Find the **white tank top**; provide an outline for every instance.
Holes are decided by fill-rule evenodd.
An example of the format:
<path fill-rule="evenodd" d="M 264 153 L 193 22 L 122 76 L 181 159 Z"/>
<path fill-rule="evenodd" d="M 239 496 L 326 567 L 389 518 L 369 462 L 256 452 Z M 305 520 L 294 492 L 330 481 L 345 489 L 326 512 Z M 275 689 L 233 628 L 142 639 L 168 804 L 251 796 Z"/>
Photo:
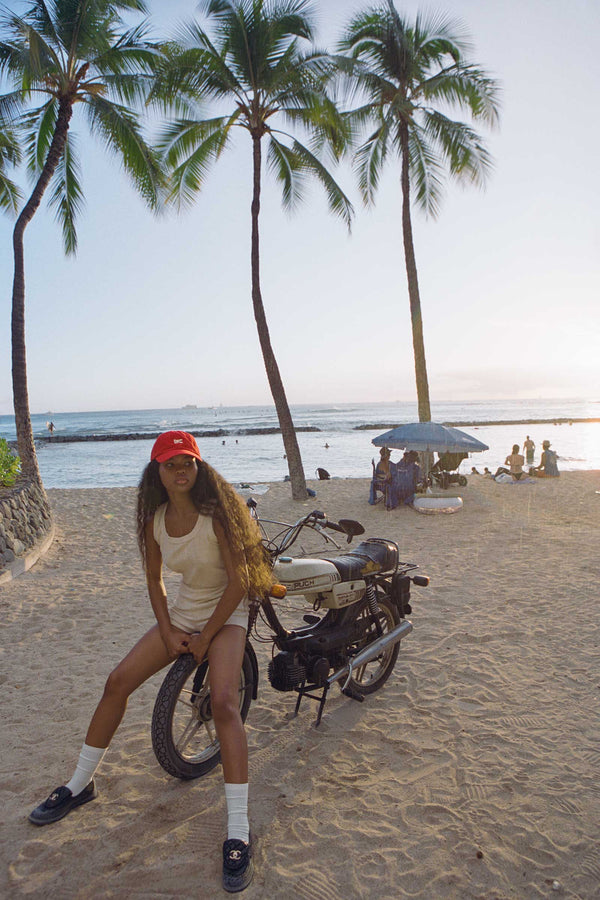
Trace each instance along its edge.
<path fill-rule="evenodd" d="M 153 534 L 160 548 L 164 565 L 174 572 L 182 575 L 177 598 L 173 608 L 183 614 L 187 620 L 202 620 L 209 616 L 223 594 L 228 583 L 228 579 L 217 538 L 214 532 L 212 517 L 200 514 L 192 531 L 183 537 L 172 537 L 168 535 L 165 525 L 165 515 L 167 503 L 157 509 L 154 515 Z"/>

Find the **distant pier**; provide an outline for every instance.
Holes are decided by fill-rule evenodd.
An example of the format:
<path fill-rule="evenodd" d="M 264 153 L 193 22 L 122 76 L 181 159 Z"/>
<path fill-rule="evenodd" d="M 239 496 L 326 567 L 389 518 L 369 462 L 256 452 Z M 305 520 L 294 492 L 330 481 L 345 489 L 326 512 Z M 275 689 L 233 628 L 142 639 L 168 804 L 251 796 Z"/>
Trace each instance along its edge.
<path fill-rule="evenodd" d="M 59 434 L 34 436 L 37 443 L 51 443 L 104 442 L 117 441 L 155 440 L 162 432 L 131 433 L 76 434 Z M 279 427 L 266 427 L 254 429 L 241 429 L 229 431 L 223 429 L 211 430 L 192 430 L 188 432 L 197 437 L 204 438 L 215 437 L 226 438 L 240 436 L 267 435 L 282 433 Z M 318 432 L 322 429 L 311 426 L 297 427 L 295 432 Z"/>
<path fill-rule="evenodd" d="M 161 432 L 128 433 L 76 434 L 55 434 L 34 436 L 37 443 L 62 443 L 155 440 Z M 599 423 L 600 418 L 547 418 L 545 419 L 496 420 L 446 422 L 440 423 L 449 427 L 468 427 L 473 428 L 493 426 L 518 426 L 557 425 L 581 423 Z M 198 438 L 226 438 L 280 434 L 282 429 L 275 427 L 262 427 L 264 428 L 227 430 L 223 429 L 209 430 L 193 430 L 189 432 Z M 400 423 L 396 421 L 391 423 L 362 424 L 354 426 L 353 431 L 384 431 L 397 427 Z M 313 426 L 301 426 L 294 429 L 298 433 L 309 433 L 322 432 L 323 429 Z"/>
<path fill-rule="evenodd" d="M 469 427 L 474 428 L 488 426 L 523 426 L 549 424 L 556 425 L 582 423 L 596 423 L 600 422 L 600 418 L 558 418 L 536 419 L 529 418 L 518 420 L 492 420 L 470 421 L 446 422 L 440 423 L 447 427 Z M 395 422 L 389 423 L 368 424 L 355 426 L 355 430 L 390 430 L 404 423 Z"/>

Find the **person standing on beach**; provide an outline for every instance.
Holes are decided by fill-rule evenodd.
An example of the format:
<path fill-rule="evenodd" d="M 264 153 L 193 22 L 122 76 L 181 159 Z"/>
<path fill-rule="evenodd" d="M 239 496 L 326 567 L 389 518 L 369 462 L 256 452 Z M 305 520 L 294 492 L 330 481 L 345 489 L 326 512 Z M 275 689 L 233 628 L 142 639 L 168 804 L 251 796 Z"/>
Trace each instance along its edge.
<path fill-rule="evenodd" d="M 265 559 L 258 529 L 239 495 L 212 467 L 202 460 L 195 438 L 184 431 L 169 431 L 159 436 L 151 450 L 151 460 L 144 470 L 138 489 L 137 516 L 138 542 L 145 569 L 149 597 L 157 622 L 139 641 L 108 677 L 102 698 L 93 714 L 73 777 L 30 813 L 30 822 L 41 826 L 60 820 L 72 810 L 98 797 L 93 777 L 123 717 L 131 692 L 182 653 L 192 653 L 199 664 L 208 655 L 212 713 L 221 751 L 228 816 L 228 834 L 223 846 L 223 887 L 230 892 L 241 891 L 252 881 L 253 868 L 248 819 L 248 758 L 246 736 L 239 710 L 238 690 L 248 623 L 248 594 L 262 596 L 272 584 L 271 571 Z M 162 573 L 163 564 L 182 576 L 176 601 L 169 608 Z"/>
<path fill-rule="evenodd" d="M 523 450 L 526 455 L 526 465 L 532 465 L 534 460 L 535 443 L 531 440 L 528 434 L 525 441 L 523 445 Z"/>

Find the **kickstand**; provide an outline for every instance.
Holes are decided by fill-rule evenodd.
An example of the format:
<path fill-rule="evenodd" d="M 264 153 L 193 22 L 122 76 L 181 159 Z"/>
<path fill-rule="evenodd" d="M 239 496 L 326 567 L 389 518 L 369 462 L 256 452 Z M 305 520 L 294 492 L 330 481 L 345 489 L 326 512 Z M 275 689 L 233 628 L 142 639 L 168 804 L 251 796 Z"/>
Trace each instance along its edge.
<path fill-rule="evenodd" d="M 298 694 L 297 700 L 294 711 L 293 716 L 297 717 L 299 710 L 300 705 L 303 695 L 305 685 L 306 681 L 303 681 L 299 688 L 296 689 Z"/>
<path fill-rule="evenodd" d="M 322 688 L 322 692 L 320 696 L 310 692 L 318 688 L 318 686 L 314 684 L 306 685 L 306 682 L 302 682 L 302 684 L 296 689 L 298 696 L 293 716 L 297 716 L 302 698 L 306 696 L 318 701 L 319 707 L 317 718 L 315 723 L 315 727 L 319 726 L 327 697 L 329 688 L 329 684 L 325 684 Z"/>
<path fill-rule="evenodd" d="M 319 702 L 319 706 L 315 727 L 319 726 L 324 708 L 327 696 L 329 686 L 330 685 L 326 684 L 323 689 L 323 693 Z"/>

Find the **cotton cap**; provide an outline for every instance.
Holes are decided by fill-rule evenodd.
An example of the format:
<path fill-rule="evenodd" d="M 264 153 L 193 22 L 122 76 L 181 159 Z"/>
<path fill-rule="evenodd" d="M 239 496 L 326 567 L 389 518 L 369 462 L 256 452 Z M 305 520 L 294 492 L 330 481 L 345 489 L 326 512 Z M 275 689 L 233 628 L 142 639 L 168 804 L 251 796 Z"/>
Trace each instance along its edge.
<path fill-rule="evenodd" d="M 177 455 L 188 455 L 200 460 L 202 459 L 198 446 L 194 437 L 189 433 L 182 431 L 169 431 L 162 434 L 156 439 L 151 452 L 151 460 L 162 463 Z"/>

